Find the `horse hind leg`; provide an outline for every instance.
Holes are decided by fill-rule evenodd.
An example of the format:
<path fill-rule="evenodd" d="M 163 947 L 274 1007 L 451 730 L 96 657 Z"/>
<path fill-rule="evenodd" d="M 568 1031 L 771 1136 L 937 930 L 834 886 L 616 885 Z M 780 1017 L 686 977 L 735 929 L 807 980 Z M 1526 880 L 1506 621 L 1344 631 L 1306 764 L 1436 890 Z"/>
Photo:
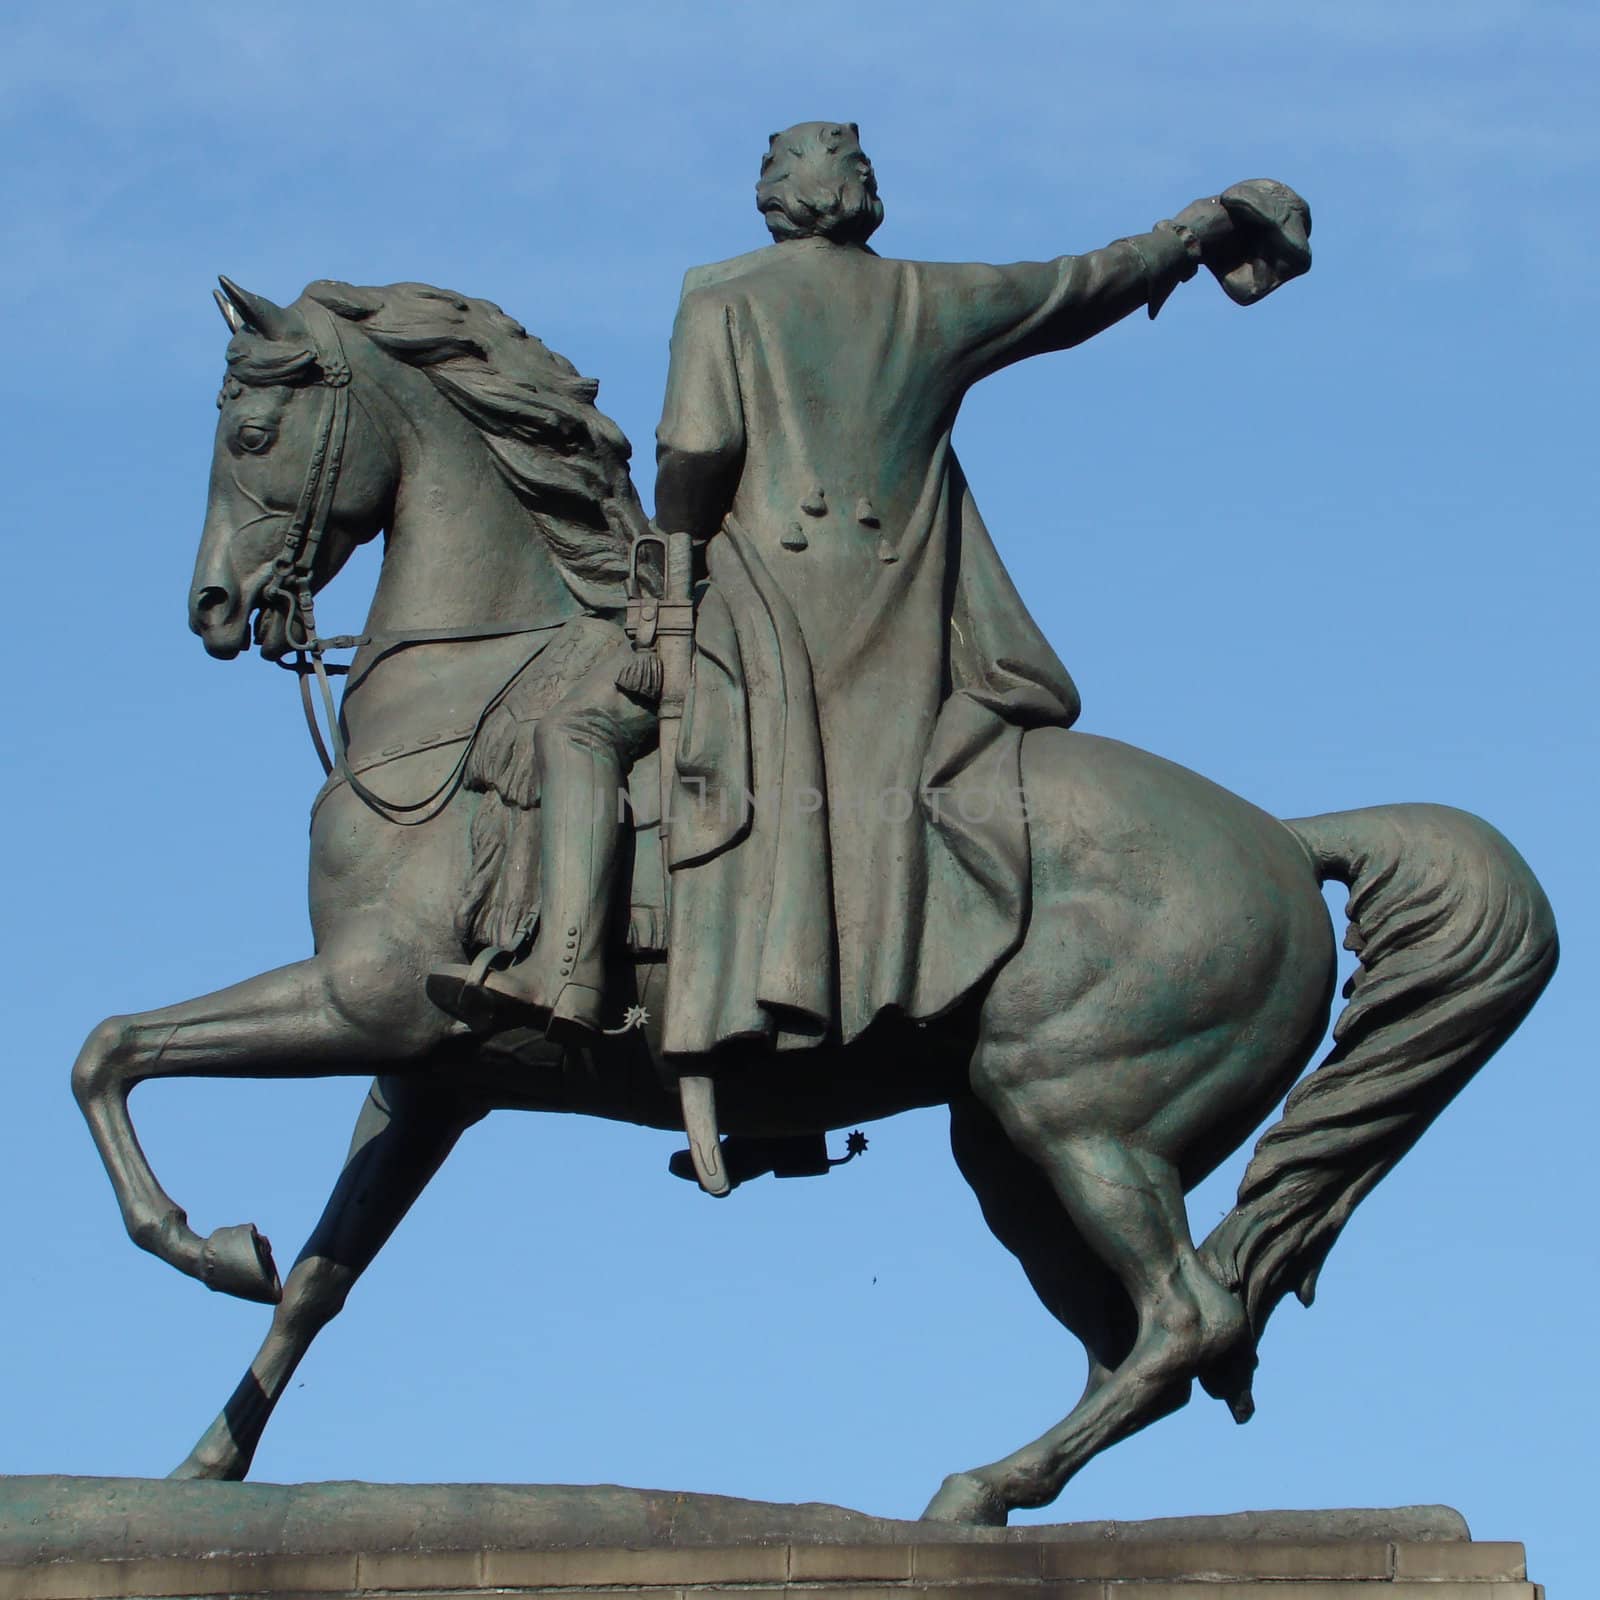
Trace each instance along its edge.
<path fill-rule="evenodd" d="M 1070 1133 L 1024 1111 L 1016 1099 L 1001 1090 L 988 1098 L 1014 1145 L 1040 1168 L 1078 1234 L 1122 1286 L 1135 1312 L 1136 1330 L 1126 1355 L 1055 1427 L 1004 1459 L 948 1479 L 924 1515 L 935 1520 L 1000 1522 L 1011 1509 L 1049 1505 L 1071 1477 L 1101 1450 L 1184 1405 L 1199 1374 L 1240 1368 L 1250 1337 L 1243 1307 L 1207 1270 L 1192 1244 L 1178 1170 L 1169 1162 L 1117 1136 Z"/>
<path fill-rule="evenodd" d="M 315 1337 L 342 1309 L 347 1295 L 451 1151 L 462 1132 L 485 1113 L 430 1078 L 389 1078 L 375 1079 L 359 1118 L 345 1162 L 327 1205 L 286 1280 L 266 1338 L 231 1398 L 171 1477 L 189 1479 L 243 1480 L 271 1415 Z"/>
<path fill-rule="evenodd" d="M 1131 1349 L 1138 1329 L 1134 1308 L 1119 1280 L 1083 1240 L 1040 1169 L 1015 1148 L 991 1113 L 976 1098 L 964 1097 L 951 1105 L 951 1145 L 959 1170 L 973 1190 L 992 1234 L 1015 1256 L 1044 1307 L 1084 1345 L 1088 1366 L 1083 1398 L 1088 1398 L 1110 1379 Z M 949 1477 L 926 1515 L 940 1517 L 944 1508 L 962 1513 L 958 1520 L 1004 1523 L 1006 1508 L 990 1496 L 984 1485 L 962 1473 Z"/>

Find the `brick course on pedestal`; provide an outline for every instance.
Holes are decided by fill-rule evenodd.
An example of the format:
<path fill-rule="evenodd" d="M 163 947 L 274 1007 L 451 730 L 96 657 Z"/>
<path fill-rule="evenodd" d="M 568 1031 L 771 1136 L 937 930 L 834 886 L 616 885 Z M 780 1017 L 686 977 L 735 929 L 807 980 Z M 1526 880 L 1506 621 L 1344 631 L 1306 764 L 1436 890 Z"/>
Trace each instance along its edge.
<path fill-rule="evenodd" d="M 1103 1600 L 1536 1600 L 1521 1544 L 1473 1542 L 1460 1515 L 1443 1507 L 1296 1512 L 992 1529 L 898 1522 L 818 1504 L 789 1505 L 611 1487 L 329 1484 L 280 1486 L 57 1478 L 0 1478 L 0 1600 L 211 1600 L 225 1596 L 285 1600 L 447 1600 L 450 1596 L 533 1595 L 558 1600 Z"/>
<path fill-rule="evenodd" d="M 1463 1541 L 1405 1544 L 1359 1541 L 1312 1544 L 1289 1542 L 1137 1542 L 938 1543 L 896 1545 L 749 1545 L 726 1548 L 415 1551 L 284 1556 L 223 1555 L 52 1562 L 0 1568 L 0 1600 L 165 1600 L 169 1597 L 273 1596 L 277 1600 L 436 1597 L 499 1594 L 547 1596 L 554 1600 L 710 1600 L 980 1600 L 1060 1595 L 1065 1600 L 1534 1600 L 1543 1590 L 1527 1582 L 1522 1545 Z"/>

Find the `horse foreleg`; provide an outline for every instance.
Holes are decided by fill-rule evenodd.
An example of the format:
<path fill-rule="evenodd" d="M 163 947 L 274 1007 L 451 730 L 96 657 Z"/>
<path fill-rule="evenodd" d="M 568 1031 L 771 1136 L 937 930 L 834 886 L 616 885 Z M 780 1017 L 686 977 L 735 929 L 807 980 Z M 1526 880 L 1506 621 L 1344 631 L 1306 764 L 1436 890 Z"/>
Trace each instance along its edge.
<path fill-rule="evenodd" d="M 350 1291 L 448 1155 L 462 1132 L 485 1112 L 430 1078 L 380 1078 L 374 1082 L 356 1126 L 350 1149 L 330 1199 L 287 1278 L 267 1336 L 233 1395 L 172 1477 L 243 1480 L 270 1417 L 316 1335 L 341 1310 Z"/>
<path fill-rule="evenodd" d="M 133 1087 L 152 1078 L 192 1075 L 271 1078 L 369 1074 L 375 1066 L 422 1061 L 446 1038 L 452 1024 L 427 1002 L 409 964 L 376 949 L 344 960 L 327 953 L 256 977 L 194 1001 L 101 1023 L 88 1038 L 73 1068 L 72 1085 L 115 1191 L 129 1235 L 137 1244 L 214 1289 L 270 1304 L 278 1300 L 278 1281 L 268 1242 L 249 1224 L 220 1228 L 204 1240 L 188 1226 L 186 1214 L 158 1183 L 135 1133 L 126 1102 Z"/>
<path fill-rule="evenodd" d="M 1135 1311 L 1138 1325 L 1130 1349 L 1113 1371 L 1091 1386 L 1063 1421 L 1025 1447 L 992 1464 L 948 1478 L 924 1515 L 933 1520 L 1003 1522 L 1011 1509 L 1049 1505 L 1071 1477 L 1099 1451 L 1186 1404 L 1195 1377 L 1219 1361 L 1227 1361 L 1248 1337 L 1242 1306 L 1203 1268 L 1190 1237 L 1179 1176 L 1170 1163 L 1111 1137 L 1053 1137 L 1036 1118 L 1015 1115 L 1017 1107 L 996 1106 L 1013 1141 L 1039 1165 L 1082 1238 L 1120 1281 Z"/>

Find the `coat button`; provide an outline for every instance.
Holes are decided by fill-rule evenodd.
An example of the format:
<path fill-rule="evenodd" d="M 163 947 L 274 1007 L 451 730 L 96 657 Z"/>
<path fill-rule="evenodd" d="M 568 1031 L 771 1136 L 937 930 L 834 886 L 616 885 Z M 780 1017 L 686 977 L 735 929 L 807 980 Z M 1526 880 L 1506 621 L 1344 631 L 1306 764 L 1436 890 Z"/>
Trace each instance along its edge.
<path fill-rule="evenodd" d="M 820 485 L 813 488 L 809 494 L 801 503 L 801 509 L 807 515 L 813 517 L 820 517 L 826 514 L 827 508 L 825 491 Z"/>
<path fill-rule="evenodd" d="M 869 499 L 863 495 L 857 501 L 855 511 L 856 521 L 861 525 L 868 528 L 877 528 L 881 525 L 879 516 Z"/>
<path fill-rule="evenodd" d="M 791 525 L 790 529 L 780 537 L 780 544 L 786 549 L 793 551 L 805 550 L 809 542 L 801 524 L 797 521 Z"/>

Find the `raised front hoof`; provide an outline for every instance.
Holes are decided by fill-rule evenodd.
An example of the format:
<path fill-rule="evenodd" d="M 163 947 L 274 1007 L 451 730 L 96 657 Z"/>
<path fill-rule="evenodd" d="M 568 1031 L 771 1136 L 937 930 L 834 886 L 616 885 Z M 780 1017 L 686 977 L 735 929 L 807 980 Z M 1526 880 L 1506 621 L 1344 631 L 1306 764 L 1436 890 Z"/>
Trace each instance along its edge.
<path fill-rule="evenodd" d="M 929 1522 L 990 1526 L 1006 1526 L 1008 1514 L 1007 1509 L 996 1494 L 971 1473 L 950 1474 L 922 1514 L 921 1520 Z"/>
<path fill-rule="evenodd" d="M 202 1251 L 201 1280 L 212 1290 L 257 1303 L 275 1305 L 281 1300 L 281 1285 L 269 1241 L 250 1223 L 220 1228 L 212 1232 L 206 1240 Z"/>

